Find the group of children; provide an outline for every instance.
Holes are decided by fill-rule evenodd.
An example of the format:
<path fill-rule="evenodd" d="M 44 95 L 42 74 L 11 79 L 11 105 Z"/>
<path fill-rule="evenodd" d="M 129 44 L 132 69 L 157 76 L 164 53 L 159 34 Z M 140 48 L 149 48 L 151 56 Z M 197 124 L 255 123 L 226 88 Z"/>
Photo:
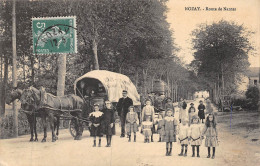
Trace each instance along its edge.
<path fill-rule="evenodd" d="M 176 135 L 178 135 L 178 142 L 180 143 L 181 147 L 181 152 L 178 156 L 187 156 L 188 146 L 190 144 L 192 148 L 192 157 L 195 157 L 195 148 L 197 152 L 197 157 L 200 157 L 199 150 L 201 143 L 202 145 L 202 140 L 203 140 L 205 136 L 205 146 L 208 147 L 208 154 L 207 158 L 211 158 L 210 151 L 211 146 L 213 148 L 212 159 L 216 158 L 215 157 L 215 149 L 218 144 L 217 132 L 215 116 L 213 114 L 209 114 L 207 117 L 206 122 L 204 128 L 200 125 L 200 119 L 197 115 L 193 115 L 189 122 L 188 118 L 183 120 L 182 121 L 179 125 L 177 119 L 176 119 L 172 116 L 172 112 L 169 108 L 167 111 L 166 117 L 165 117 L 158 122 L 158 133 L 160 134 L 160 138 L 159 142 L 161 141 L 161 137 L 163 142 L 166 142 L 166 156 L 170 156 L 172 151 L 172 142 L 176 142 Z"/>
<path fill-rule="evenodd" d="M 215 149 L 218 144 L 217 130 L 215 117 L 213 114 L 209 114 L 207 117 L 204 128 L 201 128 L 199 115 L 193 114 L 191 118 L 187 119 L 188 118 L 182 119 L 180 125 L 178 121 L 174 116 L 174 112 L 170 107 L 165 111 L 160 113 L 160 117 L 157 130 L 160 136 L 159 142 L 166 142 L 166 156 L 172 156 L 172 142 L 177 142 L 176 138 L 178 134 L 178 139 L 181 146 L 181 152 L 178 156 L 187 156 L 188 145 L 190 144 L 192 148 L 192 157 L 195 157 L 195 148 L 197 152 L 197 157 L 200 157 L 199 149 L 205 136 L 205 146 L 208 147 L 208 158 L 215 159 Z M 91 134 L 94 138 L 94 142 L 93 146 L 96 147 L 96 137 L 99 137 L 99 142 L 98 146 L 101 146 L 101 138 L 105 133 L 107 140 L 107 147 L 111 146 L 112 135 L 116 134 L 115 133 L 115 124 L 114 111 L 111 106 L 111 102 L 107 101 L 105 103 L 105 109 L 101 112 L 98 105 L 94 105 L 94 111 L 90 115 L 90 130 Z M 151 142 L 153 142 L 153 134 L 155 131 L 154 110 L 150 100 L 146 100 L 146 105 L 142 111 L 142 115 L 140 120 L 141 128 L 141 132 L 144 136 L 144 143 L 149 143 L 151 138 Z M 138 116 L 134 109 L 134 106 L 130 106 L 129 111 L 126 116 L 126 130 L 128 137 L 128 141 L 131 142 L 131 137 L 133 133 L 134 136 L 134 142 L 136 142 L 136 132 L 138 132 L 138 127 L 139 121 Z M 212 158 L 210 154 L 211 146 L 213 150 Z M 189 114 L 193 112 L 190 110 Z"/>

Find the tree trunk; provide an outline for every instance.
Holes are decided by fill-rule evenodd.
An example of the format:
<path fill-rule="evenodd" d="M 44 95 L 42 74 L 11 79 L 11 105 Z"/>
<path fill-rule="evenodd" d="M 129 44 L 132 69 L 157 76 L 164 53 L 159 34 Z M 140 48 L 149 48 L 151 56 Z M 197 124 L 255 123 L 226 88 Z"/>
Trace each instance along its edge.
<path fill-rule="evenodd" d="M 178 100 L 178 87 L 177 82 L 175 86 L 176 91 L 175 96 L 176 94 L 176 103 Z"/>
<path fill-rule="evenodd" d="M 57 90 L 57 96 L 64 96 L 65 86 L 66 69 L 66 54 L 60 54 L 58 58 L 58 75 Z"/>
<path fill-rule="evenodd" d="M 92 42 L 92 48 L 94 56 L 94 68 L 95 70 L 99 70 L 99 65 L 97 51 L 97 42 L 95 38 Z"/>
<path fill-rule="evenodd" d="M 0 78 L 1 76 L 0 80 L 1 84 L 3 80 L 2 81 L 3 76 L 2 78 L 3 74 L 2 70 L 3 68 L 3 54 L 1 54 L 1 75 Z"/>
<path fill-rule="evenodd" d="M 24 84 L 26 81 L 26 77 L 25 64 L 25 55 L 23 55 L 23 78 Z"/>
<path fill-rule="evenodd" d="M 226 94 L 225 93 L 224 79 L 223 65 L 221 62 L 221 72 L 222 86 L 222 95 Z"/>
<path fill-rule="evenodd" d="M 13 54 L 12 75 L 12 79 L 13 87 L 17 87 L 17 60 L 16 43 L 16 7 L 16 0 L 13 0 L 12 17 L 12 42 Z M 14 124 L 13 128 L 14 132 L 14 137 L 18 137 L 18 112 L 16 100 L 13 103 L 13 116 Z"/>
<path fill-rule="evenodd" d="M 135 78 L 135 86 L 138 87 L 139 78 L 138 71 L 136 71 L 135 75 L 136 73 Z"/>
<path fill-rule="evenodd" d="M 144 91 L 144 95 L 148 94 L 147 93 L 147 71 L 146 73 L 144 68 L 143 71 L 143 76 L 144 84 L 143 85 L 144 89 L 143 87 Z"/>
<path fill-rule="evenodd" d="M 6 88 L 8 77 L 8 67 L 9 61 L 7 55 L 4 56 L 4 62 L 5 60 L 4 65 L 4 77 L 1 89 L 1 116 L 5 115 L 5 106 L 6 92 Z"/>
<path fill-rule="evenodd" d="M 35 75 L 34 62 L 34 57 L 33 53 L 30 57 L 31 65 L 31 82 L 33 86 L 35 82 Z"/>
<path fill-rule="evenodd" d="M 66 54 L 60 54 L 58 57 L 58 75 L 57 90 L 57 96 L 64 96 L 65 86 L 66 70 Z M 63 120 L 61 120 L 60 122 L 60 126 L 61 128 L 65 127 L 63 125 Z"/>

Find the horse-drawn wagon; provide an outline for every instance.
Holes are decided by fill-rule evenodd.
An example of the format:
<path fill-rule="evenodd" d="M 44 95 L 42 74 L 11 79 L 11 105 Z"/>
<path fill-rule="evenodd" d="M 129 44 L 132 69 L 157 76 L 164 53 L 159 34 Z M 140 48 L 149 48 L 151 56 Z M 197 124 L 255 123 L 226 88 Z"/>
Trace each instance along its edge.
<path fill-rule="evenodd" d="M 89 113 L 93 111 L 93 104 L 99 104 L 101 110 L 103 109 L 105 100 L 109 100 L 115 106 L 121 96 L 123 90 L 128 90 L 128 96 L 132 99 L 135 106 L 140 106 L 140 97 L 134 85 L 131 81 L 127 76 L 121 74 L 103 70 L 95 70 L 85 74 L 77 79 L 74 84 L 74 88 L 75 94 L 73 94 L 62 96 L 55 96 L 51 94 L 46 92 L 44 88 L 37 89 L 33 87 L 27 89 L 21 90 L 15 90 L 10 97 L 10 103 L 16 99 L 20 99 L 21 103 L 21 110 L 27 115 L 30 125 L 31 133 L 31 137 L 30 141 L 33 141 L 33 129 L 35 133 L 35 139 L 37 142 L 36 123 L 36 117 L 41 117 L 44 127 L 44 137 L 42 142 L 46 141 L 47 134 L 46 132 L 47 122 L 48 118 L 52 132 L 52 141 L 56 141 L 58 133 L 59 127 L 59 122 L 61 119 L 65 120 L 69 120 L 69 130 L 74 139 L 80 139 L 84 128 L 88 128 L 89 118 L 88 120 Z M 56 126 L 57 128 L 57 134 L 54 133 Z"/>
<path fill-rule="evenodd" d="M 74 83 L 74 91 L 76 95 L 82 98 L 86 106 L 83 108 L 83 112 L 82 116 L 85 120 L 85 128 L 88 128 L 88 117 L 89 113 L 93 111 L 93 105 L 98 103 L 101 110 L 102 110 L 104 106 L 105 100 L 109 100 L 113 105 L 114 109 L 118 101 L 122 96 L 122 90 L 128 90 L 128 95 L 133 101 L 134 106 L 137 107 L 141 105 L 140 101 L 140 97 L 137 91 L 135 86 L 130 79 L 126 76 L 122 74 L 117 73 L 104 70 L 95 70 L 87 73 L 77 79 Z M 74 125 L 71 121 L 69 125 L 70 132 L 72 136 L 75 136 L 75 132 Z"/>

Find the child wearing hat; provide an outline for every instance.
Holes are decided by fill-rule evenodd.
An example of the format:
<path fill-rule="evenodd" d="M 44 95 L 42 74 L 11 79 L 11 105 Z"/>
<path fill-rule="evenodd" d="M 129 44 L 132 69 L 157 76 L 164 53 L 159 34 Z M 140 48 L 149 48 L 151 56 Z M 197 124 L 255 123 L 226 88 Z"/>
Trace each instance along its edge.
<path fill-rule="evenodd" d="M 138 115 L 134 110 L 134 106 L 130 106 L 129 109 L 129 111 L 126 116 L 126 131 L 128 135 L 129 140 L 127 141 L 130 142 L 131 142 L 131 133 L 134 133 L 134 142 L 136 142 L 136 133 L 138 130 L 138 125 L 139 121 L 138 123 L 139 119 L 138 121 Z"/>
<path fill-rule="evenodd" d="M 90 126 L 90 131 L 91 135 L 94 139 L 94 142 L 93 147 L 96 147 L 96 138 L 98 135 L 99 139 L 99 143 L 98 146 L 101 147 L 101 137 L 103 136 L 102 131 L 101 123 L 103 119 L 103 111 L 102 113 L 99 109 L 99 105 L 98 104 L 94 104 L 94 112 L 90 113 L 89 117 L 90 123 L 91 121 Z"/>
<path fill-rule="evenodd" d="M 189 125 L 190 127 L 192 117 L 195 115 L 196 115 L 196 110 L 194 106 L 194 103 L 192 103 L 191 102 L 190 107 L 188 111 L 189 121 Z"/>
<path fill-rule="evenodd" d="M 105 101 L 105 107 L 102 112 L 104 113 L 103 124 L 103 133 L 106 135 L 107 143 L 106 147 L 110 147 L 111 145 L 112 135 L 115 135 L 115 115 L 114 111 L 115 112 L 113 108 L 112 107 L 112 103 L 109 101 Z"/>
<path fill-rule="evenodd" d="M 161 130 L 164 130 L 162 142 L 166 142 L 166 156 L 171 156 L 172 152 L 172 142 L 176 142 L 177 129 L 178 123 L 177 119 L 175 119 L 172 115 L 172 110 L 170 109 L 169 108 L 166 112 L 166 116 L 163 121 L 163 125 L 162 123 L 163 129 Z"/>
<path fill-rule="evenodd" d="M 190 135 L 190 143 L 192 147 L 192 157 L 195 157 L 195 146 L 197 149 L 197 157 L 200 157 L 199 152 L 199 148 L 202 142 L 202 136 L 201 138 L 202 133 L 202 129 L 201 129 L 199 117 L 196 115 L 195 115 L 191 118 Z"/>

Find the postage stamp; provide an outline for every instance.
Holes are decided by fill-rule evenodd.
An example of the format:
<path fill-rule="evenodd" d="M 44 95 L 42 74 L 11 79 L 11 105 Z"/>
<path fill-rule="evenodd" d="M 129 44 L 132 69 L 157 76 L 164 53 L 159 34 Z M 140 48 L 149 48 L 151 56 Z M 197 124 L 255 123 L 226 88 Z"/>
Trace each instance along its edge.
<path fill-rule="evenodd" d="M 36 54 L 44 54 L 65 53 L 77 53 L 77 43 L 76 22 L 76 17 L 74 16 L 72 17 L 52 17 L 36 18 L 32 18 L 33 48 L 33 53 Z"/>

